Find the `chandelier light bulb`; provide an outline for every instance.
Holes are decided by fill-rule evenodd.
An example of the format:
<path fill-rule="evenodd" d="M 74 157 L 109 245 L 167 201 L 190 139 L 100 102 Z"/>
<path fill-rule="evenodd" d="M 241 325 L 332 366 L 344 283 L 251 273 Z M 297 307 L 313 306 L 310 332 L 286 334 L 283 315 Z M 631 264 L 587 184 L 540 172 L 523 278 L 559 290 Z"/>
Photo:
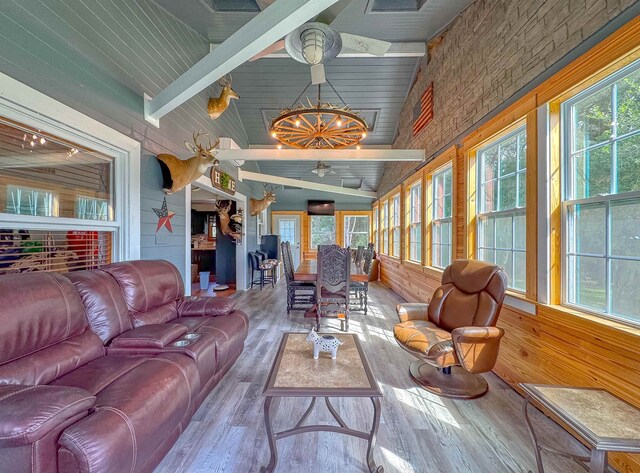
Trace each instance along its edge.
<path fill-rule="evenodd" d="M 277 138 L 277 135 L 275 131 L 272 131 L 271 135 L 273 138 Z"/>
<path fill-rule="evenodd" d="M 360 150 L 361 148 L 360 144 L 359 146 L 358 144 L 356 147 L 357 150 Z"/>
<path fill-rule="evenodd" d="M 337 125 L 337 127 L 342 127 L 343 123 L 341 119 L 338 119 L 336 123 Z"/>
<path fill-rule="evenodd" d="M 278 150 L 282 149 L 282 145 L 280 144 L 278 144 L 277 147 L 277 149 L 280 149 Z"/>
<path fill-rule="evenodd" d="M 30 142 L 31 147 L 34 147 L 35 146 L 35 142 L 33 140 L 31 141 Z"/>
<path fill-rule="evenodd" d="M 46 139 L 43 137 L 41 137 L 40 140 L 40 144 L 43 145 L 46 143 Z"/>
<path fill-rule="evenodd" d="M 296 118 L 295 122 L 295 126 L 298 127 L 300 126 L 300 119 L 298 118 Z"/>
<path fill-rule="evenodd" d="M 36 138 L 37 140 L 37 136 L 35 134 L 31 137 L 35 140 Z"/>
<path fill-rule="evenodd" d="M 363 139 L 367 137 L 367 133 L 365 131 L 364 133 L 363 131 L 362 136 Z"/>

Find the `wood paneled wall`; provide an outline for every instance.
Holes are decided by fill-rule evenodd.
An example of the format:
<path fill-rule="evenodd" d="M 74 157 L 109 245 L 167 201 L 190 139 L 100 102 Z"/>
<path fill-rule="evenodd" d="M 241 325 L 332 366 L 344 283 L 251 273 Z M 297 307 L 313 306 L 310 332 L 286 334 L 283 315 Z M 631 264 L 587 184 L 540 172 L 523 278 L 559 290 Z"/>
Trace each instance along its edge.
<path fill-rule="evenodd" d="M 559 170 L 560 162 L 558 122 L 559 103 L 619 68 L 640 57 L 640 18 L 636 18 L 563 70 L 499 115 L 496 119 L 480 127 L 466 139 L 450 158 L 454 163 L 454 256 L 464 258 L 473 255 L 474 234 L 468 226 L 475 225 L 469 207 L 472 203 L 470 177 L 474 147 L 520 120 L 527 120 L 528 139 L 527 170 L 527 239 L 528 243 L 527 272 L 528 293 L 509 295 L 528 302 L 534 309 L 532 314 L 504 304 L 498 323 L 505 331 L 494 372 L 515 388 L 522 382 L 599 387 L 604 388 L 640 408 L 640 328 L 613 321 L 584 312 L 580 312 L 560 305 L 560 189 Z M 441 272 L 429 267 L 380 254 L 382 282 L 410 302 L 427 302 L 440 282 Z M 549 200 L 551 213 L 548 217 L 537 208 L 537 141 L 528 137 L 537 138 L 536 110 L 543 104 L 550 104 L 550 170 L 552 174 Z M 536 254 L 538 242 L 537 225 L 539 213 L 550 221 L 550 272 L 544 275 L 550 280 L 550 304 L 539 303 L 536 284 L 538 277 Z M 640 472 L 640 455 L 612 454 L 609 459 L 620 472 Z M 433 172 L 429 162 L 425 168 L 406 178 L 405 183 L 414 181 L 419 174 Z"/>

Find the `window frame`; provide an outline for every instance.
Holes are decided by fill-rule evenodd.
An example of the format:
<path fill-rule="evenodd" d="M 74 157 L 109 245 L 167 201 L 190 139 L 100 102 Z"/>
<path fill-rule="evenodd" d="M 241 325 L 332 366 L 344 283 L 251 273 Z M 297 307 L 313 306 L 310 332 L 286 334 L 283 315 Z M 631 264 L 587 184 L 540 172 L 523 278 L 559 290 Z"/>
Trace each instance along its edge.
<path fill-rule="evenodd" d="M 141 147 L 139 142 L 58 101 L 27 86 L 0 72 L 0 117 L 12 126 L 23 127 L 33 130 L 40 130 L 43 134 L 113 158 L 114 162 L 113 186 L 115 211 L 113 221 L 90 220 L 66 217 L 46 217 L 0 213 L 0 224 L 2 228 L 62 231 L 66 230 L 83 231 L 106 231 L 112 233 L 112 247 L 111 252 L 113 261 L 140 259 L 140 225 L 140 165 Z M 36 111 L 47 110 L 46 117 Z"/>
<path fill-rule="evenodd" d="M 612 260 L 623 261 L 640 261 L 640 257 L 613 255 L 611 248 L 611 207 L 617 203 L 632 200 L 640 204 L 640 190 L 613 193 L 612 190 L 617 188 L 617 143 L 622 140 L 640 136 L 640 128 L 617 136 L 617 103 L 614 88 L 611 93 L 612 132 L 606 141 L 575 151 L 573 150 L 574 118 L 572 107 L 584 99 L 594 95 L 629 75 L 640 71 L 640 60 L 635 60 L 559 103 L 560 137 L 560 226 L 561 230 L 560 255 L 560 285 L 559 292 L 561 305 L 570 309 L 594 315 L 601 318 L 636 326 L 640 326 L 640 321 L 624 316 L 612 313 Z M 588 197 L 575 198 L 573 167 L 572 158 L 574 154 L 597 149 L 606 146 L 612 146 L 610 175 L 611 181 L 609 192 Z M 569 301 L 570 288 L 569 283 L 572 276 L 575 280 L 578 275 L 577 270 L 573 275 L 569 273 L 570 265 L 569 260 L 571 256 L 576 257 L 585 256 L 604 260 L 605 270 L 605 299 L 606 311 Z M 587 204 L 604 204 L 605 220 L 604 254 L 593 254 L 579 251 L 569 252 L 571 235 L 570 230 L 570 208 Z"/>
<path fill-rule="evenodd" d="M 347 248 L 347 238 L 346 223 L 348 218 L 367 218 L 367 229 L 366 233 L 367 237 L 367 245 L 371 238 L 371 216 L 367 213 L 363 214 L 351 213 L 345 213 L 342 217 L 342 234 L 343 246 Z M 363 234 L 366 232 L 348 232 L 354 234 Z"/>
<path fill-rule="evenodd" d="M 379 210 L 379 206 L 375 205 L 372 209 L 371 228 L 372 238 L 373 236 L 374 251 L 379 254 L 379 217 L 380 219 Z"/>
<path fill-rule="evenodd" d="M 524 296 L 528 293 L 529 282 L 527 276 L 527 254 L 528 246 L 527 237 L 527 189 L 529 188 L 528 177 L 530 129 L 528 119 L 522 118 L 477 145 L 473 150 L 473 157 L 475 168 L 471 176 L 473 180 L 473 193 L 477 194 L 474 204 L 470 208 L 473 213 L 474 238 L 472 243 L 474 259 L 481 261 L 480 256 L 481 248 L 496 251 L 509 251 L 511 255 L 511 271 L 507 272 L 511 283 L 511 278 L 515 279 L 515 252 L 522 253 L 524 257 L 525 268 L 524 275 L 524 288 L 517 288 L 511 285 L 507 285 L 507 290 L 513 293 Z M 514 174 L 516 178 L 516 207 L 505 209 L 487 211 L 481 211 L 483 203 L 483 197 L 481 196 L 482 184 L 481 180 L 482 170 L 481 154 L 484 150 L 518 135 L 524 131 L 525 148 L 525 165 L 524 171 L 519 168 L 519 156 L 516 157 L 516 170 Z M 495 220 L 502 216 L 511 216 L 512 222 L 512 236 L 511 249 L 501 249 L 496 247 Z M 480 246 L 481 238 L 481 217 L 494 218 L 494 247 Z M 525 222 L 524 234 L 526 239 L 524 249 L 515 249 L 515 223 L 518 216 L 524 216 Z M 520 174 L 523 175 L 525 186 L 525 206 L 518 208 Z M 496 178 L 491 180 L 497 184 L 496 203 L 499 203 L 500 195 L 500 180 L 506 176 L 500 176 L 500 161 L 498 156 L 498 172 Z"/>
<path fill-rule="evenodd" d="M 389 212 L 389 255 L 393 258 L 400 259 L 402 250 L 401 243 L 402 238 L 401 233 L 402 218 L 401 217 L 401 193 L 399 191 L 388 199 L 392 202 L 391 208 L 393 209 Z M 397 243 L 397 252 L 395 251 L 396 247 L 396 243 Z M 396 234 L 398 241 L 396 242 Z"/>
<path fill-rule="evenodd" d="M 435 232 L 435 223 L 444 222 L 448 222 L 450 225 L 449 243 L 448 244 L 450 250 L 449 259 L 452 263 L 454 254 L 454 208 L 455 204 L 454 195 L 454 188 L 455 176 L 452 162 L 448 162 L 435 170 L 429 175 L 430 183 L 429 189 L 430 195 L 430 208 L 426 210 L 429 214 L 429 227 L 430 237 L 429 241 L 430 247 L 430 258 L 429 265 L 439 270 L 444 270 L 445 266 L 439 266 L 434 263 Z M 436 213 L 436 199 L 435 194 L 436 190 L 434 184 L 436 176 L 443 175 L 448 171 L 451 171 L 451 216 L 438 219 L 435 215 Z"/>
<path fill-rule="evenodd" d="M 422 177 L 418 178 L 406 187 L 406 201 L 405 203 L 406 213 L 405 217 L 406 221 L 406 229 L 405 233 L 406 249 L 405 257 L 407 262 L 413 263 L 421 265 L 424 259 L 424 238 L 423 234 L 424 220 L 424 187 Z M 412 252 L 414 243 L 412 235 L 416 233 L 416 228 L 418 229 L 417 234 L 419 238 L 419 248 L 416 248 L 417 258 L 412 258 Z M 414 198 L 416 194 L 419 200 L 417 213 L 414 209 Z M 416 214 L 418 218 L 417 221 L 413 221 Z"/>
<path fill-rule="evenodd" d="M 389 256 L 389 199 L 385 199 L 382 204 L 382 210 L 380 215 L 381 227 L 381 240 L 382 246 L 380 249 L 380 254 Z"/>
<path fill-rule="evenodd" d="M 309 216 L 309 250 L 317 253 L 317 245 L 315 248 L 313 245 L 313 224 L 314 218 L 318 217 L 322 218 L 323 217 L 328 217 L 332 218 L 334 223 L 333 240 L 331 243 L 321 243 L 324 244 L 335 244 L 337 240 L 337 218 L 335 214 L 333 215 L 313 215 Z"/>

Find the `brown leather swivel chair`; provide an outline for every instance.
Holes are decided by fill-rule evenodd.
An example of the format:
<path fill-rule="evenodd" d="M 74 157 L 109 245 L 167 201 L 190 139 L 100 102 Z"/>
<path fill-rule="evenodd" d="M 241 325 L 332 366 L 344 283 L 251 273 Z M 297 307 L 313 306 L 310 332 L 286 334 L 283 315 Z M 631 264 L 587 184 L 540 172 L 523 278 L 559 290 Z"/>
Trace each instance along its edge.
<path fill-rule="evenodd" d="M 487 382 L 479 373 L 491 371 L 497 359 L 500 340 L 504 333 L 503 329 L 495 327 L 505 294 L 507 279 L 505 272 L 498 266 L 479 261 L 467 260 L 455 260 L 443 273 L 442 284 L 434 293 L 429 304 L 419 303 L 398 304 L 396 309 L 401 322 L 394 327 L 394 334 L 398 344 L 418 358 L 410 367 L 410 375 L 424 388 L 439 395 L 455 398 L 469 399 L 483 396 L 488 390 Z"/>

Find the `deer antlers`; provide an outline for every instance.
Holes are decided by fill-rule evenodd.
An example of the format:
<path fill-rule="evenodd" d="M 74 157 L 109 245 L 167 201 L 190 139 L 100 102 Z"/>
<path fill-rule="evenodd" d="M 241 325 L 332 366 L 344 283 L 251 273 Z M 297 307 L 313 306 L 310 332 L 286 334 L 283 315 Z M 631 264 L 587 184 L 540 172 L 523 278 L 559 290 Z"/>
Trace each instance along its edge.
<path fill-rule="evenodd" d="M 278 186 L 274 185 L 268 185 L 265 183 L 263 183 L 263 186 L 265 190 L 265 192 L 270 193 L 274 193 L 274 192 Z"/>
<path fill-rule="evenodd" d="M 208 137 L 208 147 L 204 148 L 198 141 L 199 136 L 205 136 L 209 137 L 207 133 L 202 133 L 202 131 L 198 131 L 193 133 L 193 144 L 186 141 L 184 142 L 187 149 L 197 155 L 204 154 L 212 156 L 213 154 L 213 150 L 217 147 L 220 142 L 220 139 L 217 139 L 213 145 Z"/>

